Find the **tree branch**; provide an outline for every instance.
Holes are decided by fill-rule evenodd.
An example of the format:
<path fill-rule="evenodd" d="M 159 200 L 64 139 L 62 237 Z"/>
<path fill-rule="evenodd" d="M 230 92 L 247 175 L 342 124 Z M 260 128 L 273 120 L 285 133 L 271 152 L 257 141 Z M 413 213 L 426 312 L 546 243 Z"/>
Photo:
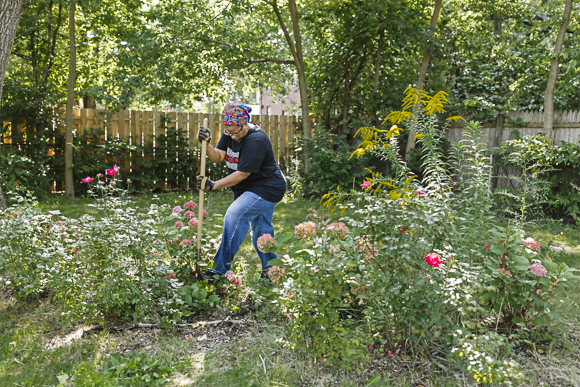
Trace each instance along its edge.
<path fill-rule="evenodd" d="M 293 42 L 290 36 L 277 4 L 277 0 L 270 2 L 266 0 L 262 0 L 271 5 L 276 15 L 282 29 L 285 37 L 287 41 L 293 57 L 295 61 L 295 64 L 299 64 L 300 62 Z"/>
<path fill-rule="evenodd" d="M 266 59 L 263 59 L 259 60 L 251 60 L 247 61 L 244 65 L 238 67 L 234 67 L 231 69 L 237 70 L 247 68 L 256 63 L 260 63 L 271 62 L 270 60 Z M 280 64 L 288 64 L 293 65 L 296 63 L 293 61 L 286 61 L 284 62 L 280 62 Z"/>
<path fill-rule="evenodd" d="M 263 61 L 267 61 L 280 64 L 295 64 L 295 61 L 281 59 L 268 57 L 261 54 L 251 49 L 242 47 L 241 50 L 252 54 L 258 57 L 263 59 Z M 237 47 L 232 44 L 211 39 L 205 38 L 200 37 L 199 39 L 203 41 L 217 44 L 229 47 Z"/>

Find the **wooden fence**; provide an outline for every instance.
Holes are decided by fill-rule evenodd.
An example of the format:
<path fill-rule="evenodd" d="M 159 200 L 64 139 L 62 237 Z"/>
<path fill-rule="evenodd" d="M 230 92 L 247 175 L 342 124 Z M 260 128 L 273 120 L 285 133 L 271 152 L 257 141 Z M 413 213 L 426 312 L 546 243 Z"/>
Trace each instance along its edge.
<path fill-rule="evenodd" d="M 503 115 L 503 122 L 487 123 L 483 124 L 485 135 L 485 141 L 490 149 L 502 142 L 514 139 L 516 129 L 521 138 L 543 132 L 543 111 L 521 111 L 519 112 L 511 112 Z M 580 111 L 555 111 L 552 138 L 554 144 L 558 144 L 562 141 L 576 144 L 580 144 Z M 450 124 L 444 136 L 451 142 L 457 142 L 463 139 L 463 132 L 465 125 L 462 121 Z M 501 130 L 501 136 L 498 131 Z M 469 117 L 465 118 L 469 121 Z"/>
<path fill-rule="evenodd" d="M 94 109 L 74 109 L 74 129 L 78 135 L 92 129 L 104 131 L 98 144 L 103 144 L 115 140 L 123 140 L 131 145 L 140 146 L 154 145 L 155 139 L 165 135 L 165 128 L 171 129 L 182 130 L 185 135 L 189 150 L 197 149 L 199 145 L 197 134 L 201 123 L 207 117 L 212 135 L 211 144 L 216 146 L 224 129 L 220 114 L 182 113 L 172 112 L 123 110 L 113 113 L 106 110 Z M 293 152 L 292 142 L 298 125 L 296 117 L 286 116 L 252 115 L 251 123 L 258 125 L 270 136 L 276 160 L 286 166 L 288 158 Z M 0 131 L 0 145 L 27 145 L 26 135 L 30 135 L 23 124 L 10 125 L 8 132 L 2 136 Z M 53 114 L 55 118 L 53 131 L 57 134 L 64 135 L 65 109 L 55 109 Z M 55 147 L 54 142 L 50 141 L 49 155 L 60 154 L 64 151 Z M 64 186 L 64 182 L 55 182 L 55 190 L 60 191 Z M 128 171 L 131 167 L 127 160 L 124 166 Z M 166 154 L 161 149 L 159 154 Z M 161 187 L 165 186 L 161 181 Z"/>

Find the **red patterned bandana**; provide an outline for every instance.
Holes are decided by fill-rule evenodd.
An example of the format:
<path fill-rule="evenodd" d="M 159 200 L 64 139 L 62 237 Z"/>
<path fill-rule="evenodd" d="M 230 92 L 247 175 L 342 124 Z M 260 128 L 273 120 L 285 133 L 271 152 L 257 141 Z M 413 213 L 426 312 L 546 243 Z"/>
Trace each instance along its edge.
<path fill-rule="evenodd" d="M 223 110 L 222 115 L 223 125 L 233 125 L 240 126 L 250 122 L 250 112 L 253 110 L 249 106 L 242 104 L 231 102 L 226 104 Z"/>

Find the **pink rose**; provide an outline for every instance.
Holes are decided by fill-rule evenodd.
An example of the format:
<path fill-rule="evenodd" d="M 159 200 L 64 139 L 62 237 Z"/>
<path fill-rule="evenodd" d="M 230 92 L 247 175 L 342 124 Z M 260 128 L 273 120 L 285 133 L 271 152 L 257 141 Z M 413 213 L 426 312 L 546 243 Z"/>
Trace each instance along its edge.
<path fill-rule="evenodd" d="M 112 181 L 111 180 L 110 185 L 114 185 L 116 183 Z"/>
<path fill-rule="evenodd" d="M 115 164 L 113 168 L 113 169 L 115 172 L 116 174 L 120 169 L 120 167 L 119 167 Z"/>
<path fill-rule="evenodd" d="M 368 182 L 366 181 L 362 183 L 361 186 L 362 188 L 367 189 L 365 188 L 370 188 L 371 186 L 372 185 Z"/>
<path fill-rule="evenodd" d="M 419 195 L 425 195 L 425 193 L 420 190 L 418 190 L 417 193 Z"/>
<path fill-rule="evenodd" d="M 440 266 L 443 262 L 438 255 L 434 253 L 431 253 L 426 256 L 425 255 L 425 260 L 428 264 L 429 265 L 433 267 L 439 268 Z"/>
<path fill-rule="evenodd" d="M 86 177 L 86 178 L 81 180 L 82 183 L 88 183 L 93 182 L 94 179 L 91 177 Z"/>
<path fill-rule="evenodd" d="M 116 171 L 113 169 L 108 169 L 107 172 L 108 175 L 115 175 Z"/>

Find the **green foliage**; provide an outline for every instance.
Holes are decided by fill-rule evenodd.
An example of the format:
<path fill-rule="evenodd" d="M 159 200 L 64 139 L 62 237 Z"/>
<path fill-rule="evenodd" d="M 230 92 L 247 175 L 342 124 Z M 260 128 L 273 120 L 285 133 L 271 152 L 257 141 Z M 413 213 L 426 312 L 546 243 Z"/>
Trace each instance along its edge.
<path fill-rule="evenodd" d="M 155 314 L 160 314 L 166 322 L 176 322 L 189 313 L 190 308 L 209 308 L 217 306 L 217 297 L 208 294 L 209 287 L 201 284 L 193 288 L 181 288 L 191 281 L 192 266 L 197 263 L 207 265 L 207 260 L 198 262 L 194 257 L 195 245 L 191 242 L 194 227 L 175 228 L 176 218 L 186 220 L 166 206 L 152 205 L 144 211 L 130 207 L 130 202 L 116 184 L 100 184 L 95 180 L 88 192 L 98 198 L 92 206 L 106 214 L 101 218 L 85 215 L 77 220 L 61 216 L 59 211 L 41 212 L 37 204 L 20 199 L 21 205 L 1 214 L 0 223 L 5 232 L 0 235 L 0 271 L 3 282 L 15 291 L 15 297 L 22 301 L 35 297 L 45 297 L 62 303 L 64 320 L 68 323 L 83 322 L 103 323 L 106 319 L 115 316 L 124 320 L 143 321 Z M 215 249 L 219 242 L 215 232 L 205 234 L 203 256 Z M 197 296 L 195 304 L 183 295 Z"/>
<path fill-rule="evenodd" d="M 491 279 L 483 292 L 481 296 L 482 305 L 490 311 L 497 313 L 496 328 L 508 331 L 515 325 L 528 325 L 532 322 L 538 326 L 550 320 L 560 317 L 554 309 L 555 300 L 553 294 L 553 290 L 558 284 L 559 288 L 568 288 L 569 281 L 580 279 L 572 273 L 577 269 L 569 268 L 565 263 L 557 264 L 549 258 L 549 247 L 541 249 L 539 243 L 530 238 L 524 239 L 525 233 L 513 226 L 506 228 L 498 227 L 492 230 L 493 239 L 485 244 L 485 248 L 489 251 L 484 264 L 487 272 Z M 534 263 L 540 270 L 530 269 Z"/>
<path fill-rule="evenodd" d="M 540 251 L 538 242 L 524 238 L 524 232 L 513 226 L 507 229 L 496 228 L 491 213 L 490 180 L 491 166 L 485 153 L 480 123 L 469 122 L 466 139 L 454 145 L 450 164 L 443 158 L 440 145 L 443 129 L 431 113 L 425 112 L 413 123 L 422 149 L 425 174 L 420 184 L 399 156 L 396 125 L 388 131 L 374 128 L 360 129 L 364 140 L 354 154 L 372 153 L 392 163 L 392 173 L 387 178 L 375 172 L 362 184 L 363 190 L 331 191 L 321 199 L 331 215 L 341 209 L 341 224 L 313 215 L 314 219 L 296 226 L 294 235 L 277 236 L 272 248 L 285 258 L 270 263 L 280 266 L 269 271 L 275 285 L 276 300 L 290 319 L 289 339 L 294 346 L 303 346 L 307 351 L 329 363 L 354 368 L 368 359 L 368 349 L 382 342 L 385 347 L 419 351 L 429 343 L 437 343 L 460 353 L 467 371 L 480 383 L 495 381 L 510 383 L 520 378 L 519 364 L 505 359 L 513 348 L 503 351 L 494 342 L 507 342 L 508 338 L 500 335 L 513 333 L 532 325 L 541 325 L 559 317 L 553 297 L 554 289 L 567 289 L 560 284 L 579 279 L 566 264 L 556 264 Z M 346 210 L 356 213 L 354 217 L 343 217 Z"/>
<path fill-rule="evenodd" d="M 0 185 L 4 193 L 16 192 L 22 195 L 29 194 L 43 196 L 48 192 L 49 186 L 49 181 L 47 177 L 49 169 L 48 167 L 34 163 L 32 160 L 25 156 L 21 156 L 13 152 L 4 150 L 0 148 Z"/>
<path fill-rule="evenodd" d="M 329 191 L 337 188 L 337 186 L 346 187 L 352 187 L 355 181 L 362 179 L 366 173 L 362 168 L 362 164 L 363 160 L 357 160 L 356 162 L 348 161 L 354 148 L 348 145 L 343 135 L 337 135 L 318 126 L 315 128 L 314 137 L 310 139 L 304 138 L 302 139 L 306 152 L 309 156 L 309 169 L 303 172 L 302 181 L 302 192 L 305 197 L 320 197 Z"/>
<path fill-rule="evenodd" d="M 75 386 L 84 387 L 102 386 L 105 387 L 138 387 L 161 386 L 165 385 L 168 381 L 173 371 L 178 368 L 182 368 L 183 364 L 172 365 L 169 361 L 163 358 L 151 358 L 150 360 L 146 354 L 130 357 L 126 357 L 118 355 L 111 356 L 111 360 L 109 366 L 104 370 L 98 370 L 96 365 L 93 364 L 83 363 L 75 367 L 71 375 L 71 380 L 73 380 Z M 60 386 L 65 386 L 69 376 L 67 375 L 59 375 Z"/>
<path fill-rule="evenodd" d="M 513 381 L 520 381 L 525 377 L 521 372 L 521 365 L 513 360 L 514 348 L 508 342 L 506 337 L 495 332 L 486 332 L 483 334 L 477 335 L 463 329 L 458 329 L 453 335 L 456 347 L 451 350 L 453 358 L 459 359 L 470 374 L 472 374 L 476 382 L 485 384 L 492 383 L 501 383 L 505 385 L 512 385 Z"/>
<path fill-rule="evenodd" d="M 578 172 L 580 165 L 580 146 L 569 143 L 555 145 L 543 135 L 539 134 L 534 136 L 528 136 L 503 143 L 498 152 L 502 165 L 518 166 L 522 173 L 521 177 L 515 176 L 509 176 L 513 181 L 520 186 L 518 190 L 504 191 L 506 195 L 518 204 L 520 210 L 516 214 L 528 221 L 531 219 L 530 215 L 545 215 L 557 219 L 566 218 L 577 223 L 580 221 L 580 176 Z"/>

